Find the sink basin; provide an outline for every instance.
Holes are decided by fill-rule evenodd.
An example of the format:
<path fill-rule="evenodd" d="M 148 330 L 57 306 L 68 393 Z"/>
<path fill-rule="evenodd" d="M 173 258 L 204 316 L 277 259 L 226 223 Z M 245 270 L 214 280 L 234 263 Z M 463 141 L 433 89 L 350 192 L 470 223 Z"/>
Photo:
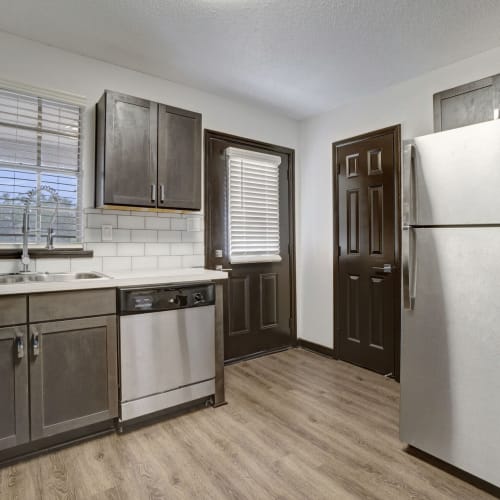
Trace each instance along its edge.
<path fill-rule="evenodd" d="M 22 273 L 0 274 L 0 284 L 15 284 L 31 282 L 62 282 L 79 280 L 98 279 L 109 279 L 109 277 L 100 273 L 94 272 L 59 273 L 38 273 Z"/>

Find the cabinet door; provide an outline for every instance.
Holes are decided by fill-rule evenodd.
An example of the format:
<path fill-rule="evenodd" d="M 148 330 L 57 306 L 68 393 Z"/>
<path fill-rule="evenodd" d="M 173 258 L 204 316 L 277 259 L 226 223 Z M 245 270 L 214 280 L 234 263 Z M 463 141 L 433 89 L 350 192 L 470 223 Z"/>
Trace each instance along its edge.
<path fill-rule="evenodd" d="M 157 104 L 149 101 L 112 92 L 106 92 L 106 117 L 104 187 L 104 204 L 149 207 L 156 207 L 157 149 Z M 102 143 L 98 144 L 98 148 L 103 147 Z"/>
<path fill-rule="evenodd" d="M 104 316 L 74 320 L 43 323 L 30 326 L 30 387 L 31 409 L 31 434 L 33 440 L 57 434 L 114 418 L 118 413 L 116 316 Z"/>
<path fill-rule="evenodd" d="M 27 336 L 25 326 L 0 328 L 0 451 L 29 441 L 28 384 L 28 365 L 27 361 L 28 355 L 26 347 Z"/>
<path fill-rule="evenodd" d="M 201 206 L 201 115 L 199 114 L 159 104 L 158 131 L 158 207 L 195 210 L 199 210 Z"/>
<path fill-rule="evenodd" d="M 491 120 L 498 118 L 498 112 L 500 105 L 500 75 L 495 75 L 434 94 L 434 131 L 437 132 Z"/>

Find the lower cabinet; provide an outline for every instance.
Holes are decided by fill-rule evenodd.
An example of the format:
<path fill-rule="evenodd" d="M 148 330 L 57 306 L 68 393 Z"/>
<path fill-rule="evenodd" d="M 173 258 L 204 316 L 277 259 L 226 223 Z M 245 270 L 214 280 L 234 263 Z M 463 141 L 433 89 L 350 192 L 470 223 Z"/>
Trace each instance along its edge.
<path fill-rule="evenodd" d="M 43 438 L 115 418 L 118 414 L 117 347 L 116 315 L 70 320 L 30 324 L 30 376 L 31 440 Z"/>
<path fill-rule="evenodd" d="M 26 326 L 0 327 L 0 450 L 11 448 L 29 441 L 29 410 L 28 387 L 28 355 L 26 347 L 27 339 Z"/>

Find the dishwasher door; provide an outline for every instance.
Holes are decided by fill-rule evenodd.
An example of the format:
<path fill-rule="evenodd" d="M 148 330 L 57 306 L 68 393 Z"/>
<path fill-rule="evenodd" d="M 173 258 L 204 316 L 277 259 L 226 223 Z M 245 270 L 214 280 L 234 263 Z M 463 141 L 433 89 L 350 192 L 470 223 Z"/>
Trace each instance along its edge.
<path fill-rule="evenodd" d="M 207 306 L 124 316 L 120 317 L 121 387 L 121 402 L 124 403 L 159 394 L 182 387 L 215 378 L 215 336 L 214 315 L 215 307 Z"/>

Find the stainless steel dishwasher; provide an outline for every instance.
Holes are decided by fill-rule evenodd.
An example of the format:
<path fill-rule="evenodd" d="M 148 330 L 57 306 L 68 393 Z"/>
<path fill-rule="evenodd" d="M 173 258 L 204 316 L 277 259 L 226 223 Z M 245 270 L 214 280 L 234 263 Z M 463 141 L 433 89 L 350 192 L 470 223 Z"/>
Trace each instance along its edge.
<path fill-rule="evenodd" d="M 155 413 L 187 402 L 211 397 L 215 392 L 215 327 L 214 323 L 215 303 L 215 288 L 213 284 L 199 284 L 158 286 L 143 288 L 125 288 L 119 290 L 120 330 L 120 421 L 125 422 L 149 414 Z"/>

